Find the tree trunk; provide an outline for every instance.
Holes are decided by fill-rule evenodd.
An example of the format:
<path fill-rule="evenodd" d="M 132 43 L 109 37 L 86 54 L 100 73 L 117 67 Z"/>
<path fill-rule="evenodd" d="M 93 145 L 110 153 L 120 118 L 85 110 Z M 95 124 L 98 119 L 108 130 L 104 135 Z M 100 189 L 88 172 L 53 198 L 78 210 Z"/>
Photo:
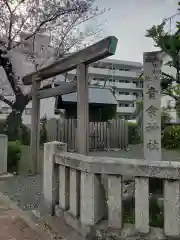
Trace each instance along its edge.
<path fill-rule="evenodd" d="M 11 141 L 20 140 L 20 128 L 22 121 L 22 115 L 25 108 L 28 103 L 28 97 L 23 95 L 21 96 L 16 97 L 16 100 L 13 105 L 12 110 L 12 111 L 8 116 L 6 120 L 4 130 L 8 137 L 8 140 Z"/>

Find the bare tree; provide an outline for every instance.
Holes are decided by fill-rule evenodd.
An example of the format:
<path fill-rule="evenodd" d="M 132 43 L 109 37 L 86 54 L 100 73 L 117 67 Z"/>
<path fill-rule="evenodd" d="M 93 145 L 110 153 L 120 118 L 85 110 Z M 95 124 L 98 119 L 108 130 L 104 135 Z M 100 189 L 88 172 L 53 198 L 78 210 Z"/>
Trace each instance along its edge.
<path fill-rule="evenodd" d="M 71 52 L 83 47 L 96 36 L 98 37 L 102 29 L 100 24 L 94 28 L 87 24 L 89 20 L 105 12 L 100 10 L 94 5 L 94 1 L 90 0 L 46 0 L 40 1 L 36 0 L 0 0 L 0 35 L 1 39 L 0 44 L 0 65 L 4 70 L 9 84 L 14 95 L 14 101 L 9 100 L 1 91 L 0 96 L 0 100 L 3 101 L 12 108 L 12 112 L 8 115 L 5 126 L 5 131 L 8 135 L 10 140 L 14 140 L 18 139 L 18 132 L 23 111 L 31 99 L 31 89 L 27 92 L 24 87 L 21 78 L 16 74 L 11 57 L 14 52 L 22 51 L 30 62 L 33 63 L 36 70 L 47 64 L 47 59 L 56 59 L 63 57 L 65 53 Z M 49 38 L 49 43 L 45 46 L 41 46 L 40 50 L 36 44 L 36 36 L 40 33 L 45 33 Z M 54 50 L 51 58 L 47 53 L 50 45 Z M 28 43 L 30 47 L 29 52 L 23 52 L 24 47 Z"/>

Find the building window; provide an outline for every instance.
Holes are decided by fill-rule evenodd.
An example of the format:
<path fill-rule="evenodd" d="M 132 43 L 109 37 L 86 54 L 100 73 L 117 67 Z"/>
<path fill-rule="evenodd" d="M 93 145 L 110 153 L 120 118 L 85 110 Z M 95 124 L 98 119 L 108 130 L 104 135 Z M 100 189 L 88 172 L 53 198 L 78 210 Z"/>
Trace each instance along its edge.
<path fill-rule="evenodd" d="M 11 108 L 7 107 L 2 107 L 2 113 L 5 114 L 9 114 L 11 112 Z"/>
<path fill-rule="evenodd" d="M 31 115 L 32 113 L 32 109 L 30 108 L 26 108 L 25 111 L 26 116 L 27 115 Z"/>
<path fill-rule="evenodd" d="M 119 107 L 129 107 L 131 105 L 123 103 L 119 103 Z"/>

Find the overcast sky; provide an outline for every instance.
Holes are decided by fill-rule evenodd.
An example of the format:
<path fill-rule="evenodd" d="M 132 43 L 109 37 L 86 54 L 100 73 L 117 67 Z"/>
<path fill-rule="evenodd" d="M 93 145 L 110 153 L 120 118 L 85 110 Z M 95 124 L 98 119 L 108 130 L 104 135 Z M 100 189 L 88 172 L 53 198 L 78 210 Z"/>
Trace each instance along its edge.
<path fill-rule="evenodd" d="M 111 8 L 111 11 L 101 16 L 101 19 L 107 19 L 107 22 L 104 28 L 103 36 L 114 35 L 119 39 L 116 55 L 112 58 L 115 58 L 123 60 L 138 61 L 142 62 L 142 56 L 143 52 L 155 50 L 153 46 L 153 42 L 149 39 L 145 37 L 146 29 L 150 28 L 154 24 L 159 24 L 165 18 L 167 18 L 177 12 L 177 0 L 96 0 L 97 4 L 102 8 Z M 175 22 L 174 20 L 172 23 L 172 29 Z"/>

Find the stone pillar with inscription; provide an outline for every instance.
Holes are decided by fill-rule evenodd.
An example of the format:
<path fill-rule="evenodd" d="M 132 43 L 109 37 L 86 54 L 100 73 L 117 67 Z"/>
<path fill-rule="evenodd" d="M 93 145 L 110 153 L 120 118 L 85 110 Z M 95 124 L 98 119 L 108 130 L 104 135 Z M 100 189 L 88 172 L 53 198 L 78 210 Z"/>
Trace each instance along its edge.
<path fill-rule="evenodd" d="M 144 65 L 144 74 L 143 95 L 144 101 L 143 106 L 143 110 L 144 136 L 144 156 L 146 160 L 151 161 L 161 161 L 161 94 L 160 77 L 162 62 L 160 55 L 160 52 L 146 52 L 143 57 Z"/>

